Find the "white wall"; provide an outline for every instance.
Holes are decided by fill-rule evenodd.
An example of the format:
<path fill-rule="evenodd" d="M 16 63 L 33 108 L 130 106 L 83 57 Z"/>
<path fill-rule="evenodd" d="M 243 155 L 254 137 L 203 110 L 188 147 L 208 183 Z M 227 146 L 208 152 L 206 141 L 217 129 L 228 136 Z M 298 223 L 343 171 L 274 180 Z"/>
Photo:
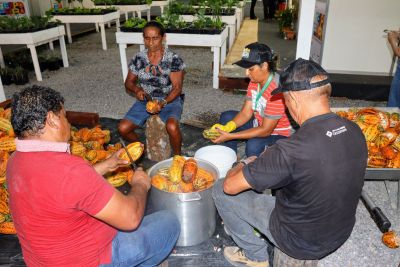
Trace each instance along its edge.
<path fill-rule="evenodd" d="M 327 21 L 327 25 L 323 50 L 322 65 L 327 71 L 334 73 L 343 73 L 366 74 L 389 75 L 390 68 L 392 60 L 392 51 L 387 41 L 386 34 L 382 33 L 384 29 L 400 29 L 400 0 L 330 0 Z"/>

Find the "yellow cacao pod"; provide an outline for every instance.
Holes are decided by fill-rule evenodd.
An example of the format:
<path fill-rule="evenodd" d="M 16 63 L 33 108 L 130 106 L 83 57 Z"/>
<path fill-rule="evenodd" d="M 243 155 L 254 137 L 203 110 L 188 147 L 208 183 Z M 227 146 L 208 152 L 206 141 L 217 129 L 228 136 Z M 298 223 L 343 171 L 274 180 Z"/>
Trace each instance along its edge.
<path fill-rule="evenodd" d="M 16 150 L 16 146 L 15 139 L 14 137 L 6 136 L 1 138 L 0 139 L 0 150 L 10 152 L 12 152 Z"/>
<path fill-rule="evenodd" d="M 182 179 L 183 167 L 185 162 L 185 158 L 181 156 L 177 155 L 176 154 L 173 158 L 172 163 L 169 169 L 169 178 L 171 182 L 175 183 L 179 183 Z"/>
<path fill-rule="evenodd" d="M 86 149 L 84 145 L 82 143 L 73 141 L 69 144 L 71 144 L 70 150 L 71 148 L 71 154 L 82 157 L 84 157 L 85 153 L 86 153 Z"/>
<path fill-rule="evenodd" d="M 15 234 L 17 233 L 13 222 L 9 221 L 7 221 L 0 224 L 0 233 L 5 234 Z"/>
<path fill-rule="evenodd" d="M 6 119 L 7 118 L 0 117 L 0 130 L 5 132 L 10 136 L 14 136 L 14 133 L 10 120 Z"/>
<path fill-rule="evenodd" d="M 135 161 L 140 158 L 144 150 L 144 146 L 142 143 L 138 142 L 132 142 L 134 143 L 130 143 L 127 147 L 127 149 L 133 161 Z M 122 159 L 125 160 L 130 161 L 126 151 L 124 151 L 118 156 Z"/>
<path fill-rule="evenodd" d="M 117 187 L 122 186 L 127 180 L 126 181 L 127 177 L 126 174 L 122 172 L 120 172 L 107 178 L 107 180 L 112 186 Z"/>

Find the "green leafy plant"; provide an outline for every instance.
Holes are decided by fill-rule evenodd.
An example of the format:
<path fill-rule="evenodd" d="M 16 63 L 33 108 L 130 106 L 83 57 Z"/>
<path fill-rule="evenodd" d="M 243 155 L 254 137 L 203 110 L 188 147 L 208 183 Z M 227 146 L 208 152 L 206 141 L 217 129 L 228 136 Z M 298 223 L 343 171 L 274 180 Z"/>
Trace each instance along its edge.
<path fill-rule="evenodd" d="M 294 9 L 284 9 L 286 10 L 278 11 L 276 12 L 275 16 L 278 22 L 279 27 L 279 31 L 283 33 L 284 29 L 293 29 L 295 21 L 295 14 Z"/>

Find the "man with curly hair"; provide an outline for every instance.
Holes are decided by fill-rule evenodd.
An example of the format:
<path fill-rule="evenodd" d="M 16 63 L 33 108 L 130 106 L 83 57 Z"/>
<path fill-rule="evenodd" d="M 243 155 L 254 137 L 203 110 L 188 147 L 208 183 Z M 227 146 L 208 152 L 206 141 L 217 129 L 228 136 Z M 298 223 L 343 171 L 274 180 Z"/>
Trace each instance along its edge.
<path fill-rule="evenodd" d="M 124 150 L 119 150 L 106 160 L 93 166 L 81 158 L 69 154 L 70 125 L 66 116 L 63 97 L 53 89 L 39 86 L 31 86 L 13 95 L 11 120 L 16 136 L 16 151 L 10 158 L 7 168 L 7 182 L 10 195 L 10 207 L 25 261 L 28 266 L 155 266 L 166 258 L 174 246 L 179 235 L 179 223 L 175 215 L 166 211 L 159 212 L 144 216 L 147 196 L 151 185 L 149 176 L 141 169 L 136 170 L 132 180 L 130 193 L 124 195 L 110 185 L 102 176 L 128 163 L 117 156 Z"/>

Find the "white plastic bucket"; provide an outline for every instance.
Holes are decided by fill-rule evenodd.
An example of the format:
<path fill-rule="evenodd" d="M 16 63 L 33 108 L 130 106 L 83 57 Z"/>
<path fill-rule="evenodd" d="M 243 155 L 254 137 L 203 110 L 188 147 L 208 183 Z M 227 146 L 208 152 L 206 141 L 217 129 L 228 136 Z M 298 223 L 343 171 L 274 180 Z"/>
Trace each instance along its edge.
<path fill-rule="evenodd" d="M 212 145 L 206 146 L 201 148 L 195 152 L 194 159 L 200 159 L 208 161 L 215 165 L 217 167 L 220 174 L 220 178 L 225 178 L 226 174 L 231 168 L 233 163 L 237 161 L 237 156 L 233 149 L 225 146 L 219 145 Z"/>

